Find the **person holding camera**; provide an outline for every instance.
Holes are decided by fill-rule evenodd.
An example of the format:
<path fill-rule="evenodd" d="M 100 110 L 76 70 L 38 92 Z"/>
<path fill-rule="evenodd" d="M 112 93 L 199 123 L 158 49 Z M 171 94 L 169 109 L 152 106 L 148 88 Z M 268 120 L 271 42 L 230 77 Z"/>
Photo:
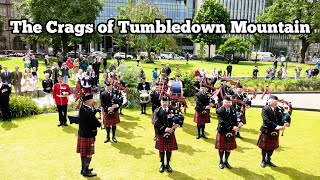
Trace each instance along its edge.
<path fill-rule="evenodd" d="M 62 75 L 58 75 L 58 83 L 53 86 L 53 94 L 52 92 L 53 98 L 56 103 L 59 115 L 59 120 L 60 124 L 57 125 L 59 126 L 63 126 L 61 125 L 67 126 L 67 114 L 68 100 L 68 96 L 72 93 L 68 84 L 63 83 L 63 79 Z"/>
<path fill-rule="evenodd" d="M 278 106 L 278 97 L 273 95 L 271 95 L 268 100 L 268 104 L 262 108 L 262 115 L 263 123 L 260 129 L 260 134 L 257 145 L 261 149 L 262 157 L 262 161 L 260 165 L 263 168 L 265 168 L 267 164 L 273 167 L 277 166 L 271 162 L 271 157 L 275 149 L 279 148 L 279 131 L 284 129 L 290 125 L 289 123 L 284 123 L 282 120 L 282 114 L 281 110 Z"/>
<path fill-rule="evenodd" d="M 97 118 L 96 119 L 96 114 L 97 110 L 93 107 L 93 95 L 91 94 L 87 94 L 82 97 L 82 101 L 83 103 L 80 108 L 79 113 L 79 127 L 78 134 L 77 149 L 77 153 L 80 153 L 80 155 L 82 166 L 80 173 L 84 176 L 87 177 L 92 177 L 97 175 L 98 174 L 92 172 L 93 169 L 89 167 L 92 157 L 95 151 L 94 150 L 95 137 L 97 134 L 97 127 L 101 127 L 101 124 Z"/>
<path fill-rule="evenodd" d="M 154 120 L 155 122 L 154 126 L 156 130 L 156 139 L 155 148 L 160 151 L 159 152 L 161 163 L 159 170 L 160 173 L 163 173 L 166 168 L 168 172 L 172 172 L 172 168 L 170 166 L 170 161 L 172 153 L 172 151 L 177 150 L 178 148 L 177 142 L 175 136 L 175 129 L 181 126 L 182 126 L 182 124 L 176 123 L 175 124 L 173 120 L 174 115 L 172 107 L 169 108 L 169 99 L 167 96 L 163 96 L 161 100 L 161 107 L 157 108 L 154 112 Z M 164 161 L 164 157 L 166 153 L 166 159 L 167 164 L 165 166 Z"/>
<path fill-rule="evenodd" d="M 110 132 L 112 126 L 112 140 L 113 142 L 117 142 L 117 140 L 115 136 L 116 134 L 116 125 L 120 123 L 120 117 L 118 111 L 118 110 L 120 106 L 120 101 L 117 97 L 118 95 L 117 91 L 114 91 L 113 88 L 112 84 L 110 82 L 106 82 L 106 84 L 105 91 L 101 93 L 100 97 L 101 103 L 102 108 L 103 106 L 103 117 L 104 117 L 103 121 L 104 125 L 106 128 L 107 135 L 106 139 L 103 143 L 108 143 L 110 140 Z"/>
<path fill-rule="evenodd" d="M 197 123 L 198 136 L 197 134 L 196 138 L 198 139 L 201 137 L 205 138 L 203 139 L 208 139 L 208 138 L 205 134 L 205 125 L 206 123 L 210 123 L 210 110 L 212 106 L 213 108 L 213 104 L 210 99 L 211 99 L 209 95 L 206 91 L 206 87 L 202 84 L 200 84 L 200 91 L 195 95 L 196 107 L 195 106 L 194 122 Z"/>
<path fill-rule="evenodd" d="M 236 146 L 235 133 L 237 131 L 239 131 L 243 124 L 242 122 L 238 123 L 237 121 L 237 117 L 236 112 L 232 107 L 232 102 L 230 98 L 231 97 L 225 96 L 222 102 L 222 106 L 216 110 L 217 117 L 218 121 L 217 133 L 216 138 L 215 148 L 218 149 L 220 159 L 219 168 L 222 169 L 226 167 L 231 170 L 231 167 L 229 163 L 228 164 L 228 159 L 232 150 L 236 149 L 237 145 Z M 224 162 L 223 160 L 223 156 L 225 157 Z"/>

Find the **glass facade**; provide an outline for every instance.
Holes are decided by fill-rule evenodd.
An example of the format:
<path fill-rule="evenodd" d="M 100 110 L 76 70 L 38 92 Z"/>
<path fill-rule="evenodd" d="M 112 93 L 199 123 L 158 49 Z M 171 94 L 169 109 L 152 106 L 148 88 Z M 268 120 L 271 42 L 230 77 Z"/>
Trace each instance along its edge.
<path fill-rule="evenodd" d="M 195 9 L 195 0 L 144 0 L 158 7 L 161 12 L 168 18 L 173 20 L 175 22 L 182 23 L 186 19 L 192 19 L 194 15 Z M 107 22 L 107 20 L 111 18 L 115 18 L 118 12 L 117 7 L 122 7 L 127 6 L 128 0 L 103 0 L 104 8 L 100 15 L 96 20 L 96 25 L 103 22 Z M 186 50 L 190 51 L 194 49 L 191 41 L 185 38 L 181 34 L 176 36 L 178 45 L 180 46 L 182 50 Z M 106 51 L 114 46 L 111 45 L 114 43 L 110 43 L 111 38 L 107 37 L 103 37 L 101 44 L 96 47 L 97 50 L 102 48 Z M 133 2 L 138 2 L 141 0 L 136 0 Z"/>

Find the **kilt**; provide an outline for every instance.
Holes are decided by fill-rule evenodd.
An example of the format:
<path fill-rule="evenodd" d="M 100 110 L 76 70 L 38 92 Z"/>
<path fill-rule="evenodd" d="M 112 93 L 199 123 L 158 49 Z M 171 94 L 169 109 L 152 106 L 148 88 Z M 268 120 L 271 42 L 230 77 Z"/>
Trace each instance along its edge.
<path fill-rule="evenodd" d="M 92 92 L 92 87 L 83 87 L 83 90 L 84 94 L 91 94 Z"/>
<path fill-rule="evenodd" d="M 118 112 L 114 112 L 114 114 L 112 115 L 107 114 L 109 113 L 105 113 L 103 110 L 103 122 L 104 126 L 114 126 L 120 123 L 120 119 L 119 114 Z"/>
<path fill-rule="evenodd" d="M 237 146 L 235 138 L 235 133 L 236 132 L 232 131 L 233 136 L 230 138 L 230 142 L 227 142 L 226 139 L 226 133 L 217 133 L 216 138 L 215 148 L 222 151 L 228 151 L 233 150 L 237 148 Z"/>
<path fill-rule="evenodd" d="M 79 136 L 78 135 L 77 149 L 77 153 L 80 153 L 81 156 L 89 156 L 93 154 L 94 154 L 94 145 L 95 139 L 93 138 L 87 138 Z"/>
<path fill-rule="evenodd" d="M 204 115 L 200 112 L 195 111 L 194 118 L 194 122 L 198 124 L 201 124 L 210 123 L 210 110 L 205 110 L 208 112 Z"/>
<path fill-rule="evenodd" d="M 164 139 L 163 135 L 158 135 L 157 138 L 155 146 L 156 150 L 157 148 L 160 152 L 169 151 L 178 150 L 178 146 L 176 140 L 175 135 L 176 134 L 172 133 L 170 138 L 170 142 L 166 143 Z"/>
<path fill-rule="evenodd" d="M 258 147 L 264 150 L 274 150 L 278 148 L 279 146 L 279 131 L 277 131 L 278 135 L 274 137 L 268 134 L 264 133 L 260 133 L 260 134 L 257 145 Z"/>

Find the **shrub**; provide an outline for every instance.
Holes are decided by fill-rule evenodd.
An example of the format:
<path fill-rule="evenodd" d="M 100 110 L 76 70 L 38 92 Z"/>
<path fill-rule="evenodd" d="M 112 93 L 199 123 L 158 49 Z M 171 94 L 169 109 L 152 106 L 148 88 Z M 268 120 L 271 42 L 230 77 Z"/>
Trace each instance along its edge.
<path fill-rule="evenodd" d="M 13 95 L 11 95 L 9 104 L 10 104 L 11 117 L 14 118 L 23 117 L 27 116 L 36 115 L 42 113 L 42 110 L 37 106 L 36 102 L 33 101 L 31 97 L 27 96 Z"/>
<path fill-rule="evenodd" d="M 193 72 L 187 72 L 183 74 L 182 73 L 181 79 L 184 83 L 185 88 L 184 93 L 184 97 L 190 97 L 194 96 L 195 92 L 194 87 L 193 89 L 193 85 L 196 79 L 195 78 Z"/>

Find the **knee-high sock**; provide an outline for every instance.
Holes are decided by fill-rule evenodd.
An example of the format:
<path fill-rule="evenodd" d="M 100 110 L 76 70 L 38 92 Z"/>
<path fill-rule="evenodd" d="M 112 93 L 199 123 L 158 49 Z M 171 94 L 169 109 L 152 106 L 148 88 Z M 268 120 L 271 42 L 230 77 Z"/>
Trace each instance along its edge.
<path fill-rule="evenodd" d="M 220 162 L 221 164 L 223 161 L 223 159 L 224 151 L 217 151 L 219 152 Z"/>
<path fill-rule="evenodd" d="M 197 124 L 198 135 L 200 136 L 201 125 L 199 124 Z"/>
<path fill-rule="evenodd" d="M 164 160 L 165 152 L 160 152 L 159 150 L 160 161 L 162 166 L 163 165 L 164 167 Z"/>
<path fill-rule="evenodd" d="M 112 137 L 115 137 L 116 130 L 116 126 L 112 126 Z"/>
<path fill-rule="evenodd" d="M 228 158 L 229 158 L 231 152 L 229 152 L 225 151 L 225 162 L 228 162 Z"/>
<path fill-rule="evenodd" d="M 167 165 L 169 165 L 171 158 L 172 152 L 170 151 L 166 151 Z"/>
<path fill-rule="evenodd" d="M 266 155 L 267 155 L 266 161 L 268 162 L 271 161 L 271 157 L 273 153 L 273 150 L 269 150 L 271 151 L 267 151 Z"/>
<path fill-rule="evenodd" d="M 262 152 L 262 160 L 265 161 L 266 161 L 266 159 L 267 151 L 263 150 L 262 150 L 261 154 Z"/>
<path fill-rule="evenodd" d="M 90 163 L 92 158 L 90 157 L 84 157 L 84 161 L 85 159 L 84 164 L 85 162 L 84 166 L 84 170 L 87 171 L 90 165 Z"/>
<path fill-rule="evenodd" d="M 202 127 L 202 135 L 204 135 L 205 129 L 205 124 L 203 124 Z"/>
<path fill-rule="evenodd" d="M 80 156 L 81 158 L 81 165 L 82 163 L 81 168 L 81 173 L 85 168 L 85 156 Z"/>
<path fill-rule="evenodd" d="M 155 137 L 156 135 L 156 131 L 157 133 L 156 127 L 154 127 Z"/>
<path fill-rule="evenodd" d="M 107 138 L 111 137 L 110 136 L 110 131 L 111 127 L 109 125 L 107 128 L 106 126 Z"/>
<path fill-rule="evenodd" d="M 145 112 L 142 110 L 144 110 L 144 106 L 145 105 L 141 104 L 141 113 Z"/>

